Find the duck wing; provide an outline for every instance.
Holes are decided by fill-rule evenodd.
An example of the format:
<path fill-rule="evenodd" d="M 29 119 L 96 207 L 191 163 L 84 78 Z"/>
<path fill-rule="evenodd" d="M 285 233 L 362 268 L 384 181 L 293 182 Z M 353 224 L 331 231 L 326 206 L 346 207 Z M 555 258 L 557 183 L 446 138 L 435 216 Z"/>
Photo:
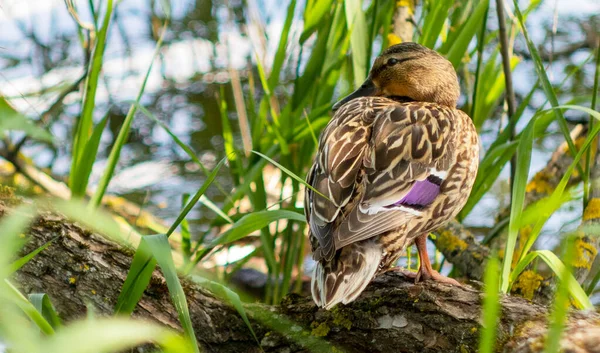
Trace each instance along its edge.
<path fill-rule="evenodd" d="M 327 197 L 323 197 L 306 187 L 305 208 L 308 222 L 310 226 L 314 260 L 331 260 L 338 249 L 353 243 L 370 238 L 397 228 L 422 214 L 423 209 L 432 204 L 440 193 L 441 185 L 446 178 L 454 158 L 451 152 L 455 143 L 450 132 L 452 127 L 450 121 L 453 110 L 435 104 L 417 102 L 401 103 L 383 97 L 365 97 L 355 99 L 341 107 L 321 135 L 316 160 L 306 180 L 315 189 Z"/>

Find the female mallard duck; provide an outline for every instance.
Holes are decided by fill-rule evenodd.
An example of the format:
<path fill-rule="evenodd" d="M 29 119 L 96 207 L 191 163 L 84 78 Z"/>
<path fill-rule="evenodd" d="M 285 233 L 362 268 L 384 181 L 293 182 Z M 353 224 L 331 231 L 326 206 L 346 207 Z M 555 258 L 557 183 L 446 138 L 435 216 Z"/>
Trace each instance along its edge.
<path fill-rule="evenodd" d="M 317 305 L 328 309 L 340 302 L 346 304 L 356 299 L 374 277 L 391 269 L 405 248 L 413 243 L 417 246 L 420 259 L 420 269 L 414 276 L 416 281 L 430 279 L 457 285 L 457 281 L 443 276 L 432 269 L 426 249 L 427 235 L 456 215 L 464 205 L 471 191 L 478 167 L 478 136 L 469 116 L 456 108 L 460 92 L 456 73 L 450 62 L 434 51 L 414 43 L 404 43 L 390 47 L 377 58 L 365 83 L 357 90 L 333 106 L 335 114 L 320 136 L 318 153 L 307 178 L 307 183 L 326 197 L 306 188 L 305 206 L 314 258 L 317 262 L 312 281 L 312 296 Z"/>

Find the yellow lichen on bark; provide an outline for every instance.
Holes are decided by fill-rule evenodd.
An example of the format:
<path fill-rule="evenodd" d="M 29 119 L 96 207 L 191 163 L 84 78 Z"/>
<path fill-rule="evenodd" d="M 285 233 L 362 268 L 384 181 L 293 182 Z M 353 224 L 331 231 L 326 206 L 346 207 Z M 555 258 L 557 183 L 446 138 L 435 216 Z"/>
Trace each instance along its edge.
<path fill-rule="evenodd" d="M 440 249 L 444 249 L 450 251 L 460 250 L 464 250 L 468 247 L 467 243 L 453 234 L 449 231 L 444 231 L 439 234 L 437 245 Z"/>
<path fill-rule="evenodd" d="M 311 332 L 313 336 L 320 337 L 326 337 L 330 330 L 330 327 L 324 322 L 322 323 L 321 323 L 317 326 L 313 328 Z"/>
<path fill-rule="evenodd" d="M 554 188 L 549 182 L 550 178 L 544 171 L 539 171 L 541 172 L 536 173 L 533 179 L 527 184 L 526 188 L 526 192 L 535 192 L 541 194 L 548 195 L 553 192 Z"/>
<path fill-rule="evenodd" d="M 413 14 L 414 12 L 414 7 L 415 5 L 414 0 L 398 0 L 396 3 L 396 7 L 407 7 L 409 11 L 409 13 Z"/>
<path fill-rule="evenodd" d="M 583 238 L 578 238 L 575 242 L 576 256 L 573 262 L 573 266 L 577 268 L 591 269 L 592 264 L 596 256 L 598 251 L 594 245 L 588 242 Z"/>
<path fill-rule="evenodd" d="M 584 221 L 587 221 L 596 219 L 600 219 L 600 198 L 592 198 L 588 203 L 584 211 L 583 218 Z"/>
<path fill-rule="evenodd" d="M 532 300 L 535 293 L 540 287 L 543 281 L 543 277 L 535 272 L 531 270 L 527 270 L 522 272 L 515 282 L 512 287 L 512 292 L 519 291 L 523 297 L 529 300 Z"/>
<path fill-rule="evenodd" d="M 400 44 L 402 41 L 400 37 L 393 33 L 389 33 L 387 36 L 388 44 L 388 46 L 392 46 L 398 44 Z"/>

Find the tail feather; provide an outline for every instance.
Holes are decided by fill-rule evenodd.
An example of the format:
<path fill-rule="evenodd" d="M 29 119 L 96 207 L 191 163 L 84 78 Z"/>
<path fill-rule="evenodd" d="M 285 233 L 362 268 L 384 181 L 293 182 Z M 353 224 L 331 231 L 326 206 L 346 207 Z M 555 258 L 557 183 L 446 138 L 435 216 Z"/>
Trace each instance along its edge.
<path fill-rule="evenodd" d="M 383 255 L 381 247 L 375 243 L 370 241 L 368 242 L 351 244 L 341 249 L 339 256 L 334 257 L 331 261 L 319 261 L 316 266 L 313 275 L 311 285 L 312 296 L 317 306 L 322 307 L 328 310 L 339 303 L 347 304 L 355 300 L 363 291 L 375 275 L 378 269 Z"/>

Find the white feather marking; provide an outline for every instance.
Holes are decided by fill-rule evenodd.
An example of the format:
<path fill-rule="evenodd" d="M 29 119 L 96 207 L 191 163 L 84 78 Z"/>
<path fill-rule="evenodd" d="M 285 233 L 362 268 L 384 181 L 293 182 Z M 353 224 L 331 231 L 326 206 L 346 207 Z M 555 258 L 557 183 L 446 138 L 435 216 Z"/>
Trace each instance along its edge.
<path fill-rule="evenodd" d="M 430 174 L 439 178 L 443 180 L 447 177 L 448 173 L 447 171 L 439 171 L 435 168 L 431 168 L 430 170 Z"/>
<path fill-rule="evenodd" d="M 396 206 L 389 206 L 367 205 L 363 203 L 359 205 L 359 209 L 362 213 L 366 213 L 368 215 L 374 215 L 380 212 L 387 212 L 399 210 L 403 211 L 416 216 L 421 216 L 422 212 L 413 208 L 400 205 Z"/>

